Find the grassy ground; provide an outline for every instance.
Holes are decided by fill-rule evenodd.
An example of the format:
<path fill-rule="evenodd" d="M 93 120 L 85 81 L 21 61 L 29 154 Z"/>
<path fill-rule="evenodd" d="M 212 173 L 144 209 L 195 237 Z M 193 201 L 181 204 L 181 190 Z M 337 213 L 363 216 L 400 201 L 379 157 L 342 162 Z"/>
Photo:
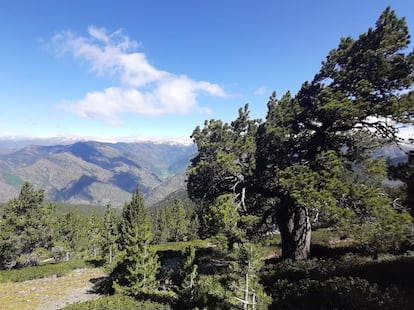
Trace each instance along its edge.
<path fill-rule="evenodd" d="M 38 309 L 46 310 L 49 309 L 56 309 L 56 305 L 64 306 L 66 304 L 88 299 L 87 296 L 81 296 L 93 285 L 90 280 L 96 278 L 103 277 L 105 274 L 104 270 L 99 268 L 87 268 L 74 270 L 62 277 L 51 277 L 14 283 L 8 283 L 0 284 L 0 309 L 5 310 L 15 310 Z M 73 297 L 73 292 L 77 293 Z"/>
<path fill-rule="evenodd" d="M 280 260 L 280 235 L 269 237 L 259 249 L 266 262 L 259 275 L 266 291 L 274 299 L 269 309 L 412 309 L 414 298 L 414 250 L 399 254 L 381 253 L 369 255 L 360 252 L 352 240 L 342 238 L 333 230 L 320 230 L 313 233 L 312 255 L 309 260 L 303 261 Z M 91 279 L 104 276 L 104 270 L 96 268 L 85 268 L 72 271 L 61 278 L 53 277 L 16 283 L 8 283 L 0 284 L 0 309 L 36 309 L 49 310 L 79 301 L 85 301 L 97 296 L 85 293 L 92 287 Z M 154 246 L 163 262 L 167 262 L 177 258 L 181 259 L 186 247 L 191 245 L 197 249 L 197 264 L 199 264 L 199 272 L 209 276 L 227 267 L 220 265 L 220 251 L 214 244 L 214 239 L 186 242 L 167 243 Z M 120 302 L 115 296 L 107 299 L 87 303 L 84 309 L 98 309 L 104 304 L 112 305 Z M 32 270 L 28 268 L 24 274 L 30 275 Z M 78 304 L 71 309 L 77 309 Z"/>
<path fill-rule="evenodd" d="M 156 251 L 179 251 L 184 252 L 187 247 L 191 246 L 195 248 L 207 248 L 212 246 L 211 240 L 207 239 L 205 240 L 198 240 L 179 242 L 170 242 L 161 244 L 157 244 L 153 246 Z"/>
<path fill-rule="evenodd" d="M 79 260 L 75 260 L 56 264 L 49 264 L 38 266 L 33 266 L 20 269 L 4 270 L 0 270 L 0 283 L 22 282 L 24 281 L 48 277 L 53 276 L 58 277 L 63 276 L 67 274 L 71 271 L 75 269 L 81 269 L 91 267 L 98 267 L 94 262 Z"/>

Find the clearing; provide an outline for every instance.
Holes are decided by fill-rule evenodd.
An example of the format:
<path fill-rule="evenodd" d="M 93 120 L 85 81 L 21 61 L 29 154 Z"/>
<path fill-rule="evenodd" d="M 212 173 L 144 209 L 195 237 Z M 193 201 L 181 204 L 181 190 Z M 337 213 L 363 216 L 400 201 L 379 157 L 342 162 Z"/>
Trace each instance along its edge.
<path fill-rule="evenodd" d="M 105 270 L 98 268 L 85 268 L 74 270 L 66 275 L 61 277 L 51 277 L 26 281 L 22 282 L 0 284 L 0 309 L 5 310 L 24 310 L 28 309 L 51 310 L 59 309 L 76 302 L 89 300 L 99 298 L 100 295 L 90 292 L 94 284 L 89 280 L 105 276 Z"/>

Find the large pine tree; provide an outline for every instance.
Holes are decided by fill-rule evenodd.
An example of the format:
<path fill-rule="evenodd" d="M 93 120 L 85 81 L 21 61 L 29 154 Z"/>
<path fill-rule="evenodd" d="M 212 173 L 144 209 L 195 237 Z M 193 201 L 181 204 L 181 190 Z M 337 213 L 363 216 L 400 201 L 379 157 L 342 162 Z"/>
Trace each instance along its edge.
<path fill-rule="evenodd" d="M 398 123 L 413 123 L 414 101 L 412 88 L 414 84 L 414 52 L 407 51 L 410 37 L 404 17 L 399 19 L 391 9 L 387 8 L 381 15 L 375 27 L 360 35 L 358 39 L 346 38 L 341 39 L 338 47 L 330 52 L 320 70 L 312 81 L 304 83 L 296 96 L 286 93 L 279 101 L 273 93 L 268 103 L 268 111 L 265 122 L 260 124 L 249 119 L 247 110 L 240 110 L 238 119 L 229 125 L 217 120 L 206 122 L 203 129 L 196 127 L 192 136 L 200 153 L 191 162 L 187 187 L 191 199 L 204 202 L 203 210 L 210 210 L 209 206 L 219 203 L 218 210 L 223 211 L 224 204 L 217 199 L 224 195 L 232 194 L 236 197 L 233 209 L 241 215 L 255 215 L 262 218 L 262 224 L 277 224 L 281 232 L 283 258 L 305 259 L 309 256 L 312 224 L 311 215 L 328 209 L 337 212 L 339 207 L 358 216 L 360 210 L 352 210 L 351 205 L 371 212 L 369 218 L 379 218 L 385 212 L 378 212 L 373 209 L 387 210 L 392 205 L 381 197 L 381 190 L 374 184 L 368 185 L 373 189 L 363 195 L 365 202 L 361 205 L 352 188 L 352 180 L 343 178 L 346 173 L 337 173 L 335 169 L 343 168 L 352 174 L 356 165 L 369 174 L 370 164 L 367 160 L 378 145 L 385 142 L 398 142 Z M 406 226 L 406 214 L 399 216 L 393 210 L 388 213 L 394 220 L 392 226 L 398 226 L 399 219 Z M 207 221 L 201 217 L 204 227 L 216 226 L 217 221 Z M 345 189 L 341 194 L 337 189 Z"/>
<path fill-rule="evenodd" d="M 398 142 L 398 131 L 396 123 L 413 123 L 414 103 L 411 90 L 414 83 L 414 52 L 405 52 L 409 45 L 409 35 L 406 23 L 404 18 L 399 19 L 391 9 L 387 8 L 381 15 L 375 27 L 362 34 L 355 40 L 349 37 L 341 39 L 338 47 L 330 52 L 319 71 L 311 82 L 305 82 L 296 96 L 292 98 L 289 93 L 279 100 L 272 96 L 268 105 L 268 113 L 265 124 L 260 127 L 257 142 L 257 167 L 256 174 L 264 193 L 275 199 L 274 208 L 282 239 L 282 253 L 284 257 L 298 259 L 307 258 L 309 254 L 311 233 L 310 213 L 312 209 L 319 209 L 318 205 L 332 206 L 339 203 L 338 199 L 334 202 L 324 198 L 330 196 L 323 184 L 314 184 L 312 198 L 318 191 L 321 199 L 302 199 L 309 193 L 306 189 L 316 177 L 323 177 L 326 171 L 319 163 L 328 152 L 335 153 L 336 159 L 340 159 L 349 169 L 365 160 L 373 150 L 370 146 L 387 141 Z M 292 176 L 298 176 L 302 179 L 309 177 L 309 182 L 303 182 L 302 190 L 298 192 L 298 187 L 292 186 Z M 375 196 L 381 196 L 377 190 Z"/>

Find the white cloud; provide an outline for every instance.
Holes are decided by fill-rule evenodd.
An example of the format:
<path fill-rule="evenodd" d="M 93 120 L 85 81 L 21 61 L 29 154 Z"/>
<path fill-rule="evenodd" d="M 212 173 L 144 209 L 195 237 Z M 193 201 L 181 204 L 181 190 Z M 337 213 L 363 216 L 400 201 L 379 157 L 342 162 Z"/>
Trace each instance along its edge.
<path fill-rule="evenodd" d="M 255 92 L 256 95 L 264 95 L 268 93 L 268 90 L 266 86 L 262 86 L 258 88 Z"/>
<path fill-rule="evenodd" d="M 53 37 L 52 43 L 58 55 L 69 54 L 77 59 L 85 61 L 90 65 L 90 70 L 99 75 L 116 77 L 121 85 L 111 87 L 101 90 L 87 93 L 84 98 L 79 100 L 62 102 L 58 107 L 68 110 L 80 116 L 90 118 L 102 118 L 113 124 L 119 124 L 119 116 L 123 113 L 134 113 L 142 115 L 181 114 L 195 112 L 209 112 L 207 108 L 198 106 L 197 96 L 201 94 L 220 97 L 227 96 L 223 88 L 216 84 L 205 81 L 195 81 L 183 75 L 177 75 L 156 68 L 149 63 L 145 54 L 136 51 L 139 46 L 137 42 L 131 40 L 120 31 L 108 34 L 104 28 L 88 27 L 89 37 L 77 36 L 70 32 L 61 32 Z"/>
<path fill-rule="evenodd" d="M 389 117 L 383 117 L 369 116 L 365 119 L 365 123 L 370 124 L 378 123 L 382 123 L 385 126 L 393 126 L 395 130 L 396 136 L 406 142 L 411 141 L 414 139 L 414 126 L 410 124 L 405 124 L 396 122 L 396 121 Z M 374 132 L 377 130 L 373 127 L 367 129 L 371 130 L 370 131 Z"/>

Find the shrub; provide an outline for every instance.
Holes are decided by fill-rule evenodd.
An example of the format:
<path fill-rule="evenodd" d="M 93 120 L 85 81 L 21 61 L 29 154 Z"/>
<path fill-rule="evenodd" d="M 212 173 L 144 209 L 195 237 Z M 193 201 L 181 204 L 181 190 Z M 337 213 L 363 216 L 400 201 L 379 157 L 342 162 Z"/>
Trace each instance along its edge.
<path fill-rule="evenodd" d="M 267 265 L 262 271 L 262 282 L 267 288 L 273 299 L 272 309 L 411 309 L 414 302 L 414 285 L 412 281 L 412 276 L 414 268 L 414 258 L 411 252 L 404 255 L 383 254 L 377 257 L 348 254 L 336 260 L 330 259 L 312 259 L 305 261 L 295 261 L 289 260 L 281 261 L 272 265 Z"/>
<path fill-rule="evenodd" d="M 94 300 L 80 303 L 76 303 L 68 306 L 62 309 L 69 310 L 94 310 L 98 309 L 103 310 L 131 310 L 135 309 L 146 310 L 170 310 L 172 309 L 170 305 L 149 301 L 139 301 L 131 297 L 123 295 L 118 294 L 116 295 L 108 296 L 104 297 Z"/>
<path fill-rule="evenodd" d="M 296 282 L 305 278 L 310 278 L 316 280 L 325 280 L 334 276 L 347 277 L 355 277 L 365 279 L 370 282 L 374 282 L 378 284 L 382 287 L 393 285 L 397 285 L 409 289 L 414 289 L 414 285 L 412 281 L 412 275 L 414 271 L 414 257 L 409 253 L 401 255 L 384 254 L 378 257 L 368 256 L 363 256 L 356 254 L 348 254 L 343 256 L 338 259 L 312 259 L 301 261 L 284 260 L 274 264 L 267 265 L 261 272 L 262 281 L 269 287 L 278 279 L 284 279 L 290 282 Z"/>
<path fill-rule="evenodd" d="M 272 290 L 273 300 L 272 308 L 279 309 L 411 309 L 414 299 L 411 292 L 401 291 L 394 287 L 390 287 L 386 289 L 380 289 L 377 284 L 373 284 L 364 279 L 349 277 L 334 277 L 323 281 L 319 281 L 310 279 L 303 279 L 298 282 L 294 283 L 284 280 L 278 280 L 274 285 Z"/>

